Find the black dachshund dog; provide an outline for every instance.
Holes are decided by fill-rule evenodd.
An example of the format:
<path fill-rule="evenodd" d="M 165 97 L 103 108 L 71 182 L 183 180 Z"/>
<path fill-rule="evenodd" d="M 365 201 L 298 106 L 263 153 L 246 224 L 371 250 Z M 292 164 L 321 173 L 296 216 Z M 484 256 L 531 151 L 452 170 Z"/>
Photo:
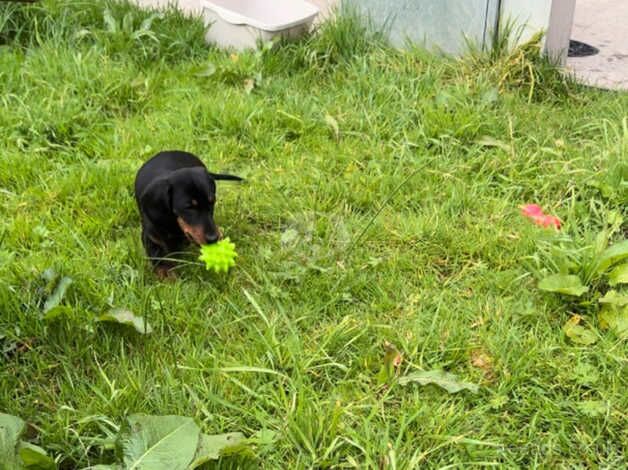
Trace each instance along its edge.
<path fill-rule="evenodd" d="M 193 154 L 182 151 L 164 151 L 157 154 L 145 163 L 138 171 L 135 181 L 135 196 L 141 216 L 142 232 L 142 242 L 158 277 L 163 278 L 170 276 L 175 263 L 162 258 L 169 258 L 171 254 L 181 250 L 186 240 L 200 245 L 215 243 L 221 238 L 221 233 L 213 218 L 216 199 L 216 180 L 242 181 L 240 177 L 227 174 L 216 174 L 209 172 L 201 160 Z"/>

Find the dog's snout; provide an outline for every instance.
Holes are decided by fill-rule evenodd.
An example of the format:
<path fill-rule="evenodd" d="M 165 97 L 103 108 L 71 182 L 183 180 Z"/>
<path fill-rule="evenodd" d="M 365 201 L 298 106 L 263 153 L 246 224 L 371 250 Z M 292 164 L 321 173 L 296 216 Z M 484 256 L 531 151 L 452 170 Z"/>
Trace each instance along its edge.
<path fill-rule="evenodd" d="M 206 234 L 205 239 L 206 237 L 206 243 L 211 244 L 216 243 L 220 238 L 218 233 L 209 233 L 211 234 Z"/>

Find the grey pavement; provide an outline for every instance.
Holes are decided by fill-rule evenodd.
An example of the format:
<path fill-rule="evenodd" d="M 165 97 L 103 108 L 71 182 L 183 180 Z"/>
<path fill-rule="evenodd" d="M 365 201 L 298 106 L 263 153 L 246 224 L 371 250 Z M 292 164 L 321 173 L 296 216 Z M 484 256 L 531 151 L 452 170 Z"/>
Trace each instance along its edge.
<path fill-rule="evenodd" d="M 587 84 L 610 89 L 621 89 L 628 90 L 628 0 L 577 0 L 575 15 L 571 38 L 596 47 L 600 52 L 593 56 L 577 58 L 568 58 L 567 65 L 568 69 L 573 72 L 578 80 Z"/>

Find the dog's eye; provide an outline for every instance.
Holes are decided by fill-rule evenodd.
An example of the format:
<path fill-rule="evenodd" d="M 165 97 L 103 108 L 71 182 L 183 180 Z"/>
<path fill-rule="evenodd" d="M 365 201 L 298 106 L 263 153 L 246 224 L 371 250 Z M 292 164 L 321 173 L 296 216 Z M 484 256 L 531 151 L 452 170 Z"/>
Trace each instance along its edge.
<path fill-rule="evenodd" d="M 194 199 L 192 199 L 186 204 L 185 208 L 188 209 L 196 209 L 198 206 L 198 201 Z"/>

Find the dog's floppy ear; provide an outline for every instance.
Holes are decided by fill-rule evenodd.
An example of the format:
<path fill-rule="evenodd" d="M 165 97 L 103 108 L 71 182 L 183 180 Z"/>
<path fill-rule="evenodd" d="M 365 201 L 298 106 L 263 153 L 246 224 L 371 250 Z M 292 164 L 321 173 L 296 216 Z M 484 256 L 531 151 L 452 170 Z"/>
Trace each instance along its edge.
<path fill-rule="evenodd" d="M 170 182 L 165 177 L 154 181 L 149 184 L 141 195 L 140 200 L 142 211 L 148 218 L 151 222 L 156 223 L 162 218 L 168 215 L 172 214 L 172 190 Z"/>
<path fill-rule="evenodd" d="M 243 178 L 242 178 L 238 176 L 227 174 L 217 174 L 209 172 L 210 177 L 211 177 L 215 180 L 220 180 L 239 181 L 243 181 Z"/>

